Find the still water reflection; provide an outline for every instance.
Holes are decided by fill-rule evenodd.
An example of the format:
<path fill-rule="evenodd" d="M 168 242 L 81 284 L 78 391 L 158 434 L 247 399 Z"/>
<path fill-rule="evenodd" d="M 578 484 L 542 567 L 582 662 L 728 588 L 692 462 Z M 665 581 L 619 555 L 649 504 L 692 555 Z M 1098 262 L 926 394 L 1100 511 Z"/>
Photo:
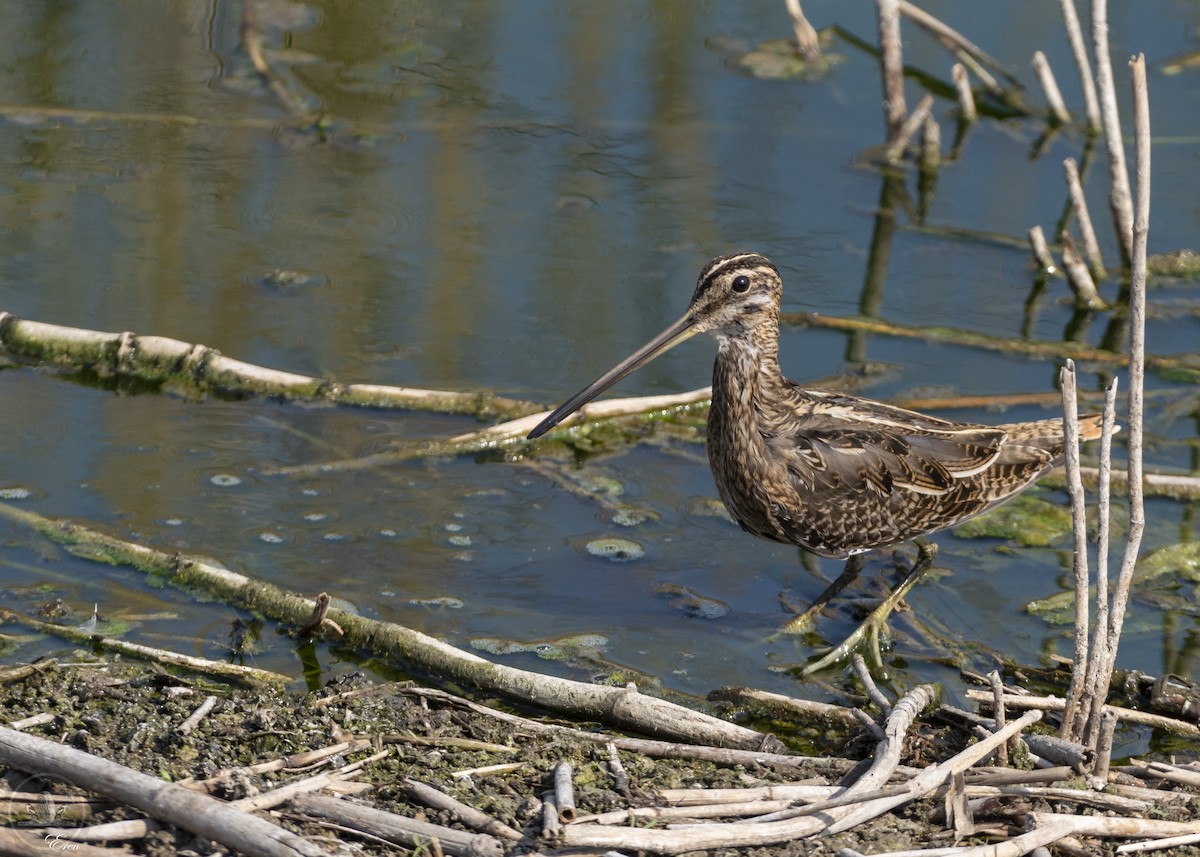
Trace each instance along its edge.
<path fill-rule="evenodd" d="M 21 317 L 89 328 L 159 334 L 206 344 L 241 360 L 343 380 L 465 390 L 554 403 L 680 314 L 703 260 L 741 247 L 767 252 L 784 270 L 784 308 L 851 316 L 864 309 L 903 326 L 946 325 L 997 336 L 1061 340 L 1073 319 L 1061 281 L 1028 308 L 1032 275 L 1021 237 L 1036 222 L 1051 232 L 1063 209 L 1061 159 L 1083 153 L 1083 135 L 1066 128 L 1044 142 L 1038 120 L 986 121 L 972 129 L 924 199 L 911 175 L 890 186 L 859 155 L 881 139 L 876 62 L 845 40 L 834 41 L 845 61 L 818 82 L 754 80 L 733 68 L 734 51 L 787 33 L 782 3 L 459 2 L 261 6 L 262 45 L 275 75 L 265 82 L 239 41 L 240 4 L 26 4 L 9 4 L 0 132 L 0 308 Z M 577 462 L 551 450 L 529 460 L 432 458 L 357 472 L 271 478 L 269 469 L 351 458 L 472 429 L 469 418 L 144 394 L 17 362 L 0 371 L 0 486 L 27 490 L 23 506 L 157 544 L 204 553 L 246 572 L 307 593 L 329 590 L 361 610 L 533 668 L 583 675 L 615 662 L 693 694 L 731 683 L 813 694 L 780 671 L 851 628 L 852 596 L 808 640 L 767 641 L 789 608 L 813 598 L 836 566 L 803 564 L 793 549 L 752 540 L 713 510 L 714 489 L 698 442 L 668 439 L 602 450 Z M 1025 603 L 1064 588 L 1068 540 L 1037 547 L 945 536 L 940 575 L 913 592 L 888 665 L 900 682 L 955 679 L 930 633 L 954 643 L 964 664 L 986 667 L 994 651 L 1027 662 L 1067 647 L 1062 630 L 1024 612 Z M 1050 361 L 917 340 L 787 328 L 781 364 L 796 380 L 872 370 L 851 381 L 875 398 L 1052 392 L 1058 367 Z M 148 586 L 136 571 L 98 567 L 5 527 L 0 596 L 22 610 L 57 599 L 82 620 L 92 609 L 134 621 L 133 638 L 221 658 L 236 612 Z M 1147 52 L 1157 137 L 1151 253 L 1195 245 L 1195 73 L 1158 74 L 1165 59 L 1194 48 L 1194 9 L 1166 3 L 1147 16 L 1132 2 L 1110 2 L 1116 56 Z M 1055 5 L 1028 1 L 999 10 L 927 3 L 1023 77 L 1033 50 L 1047 52 L 1071 105 L 1079 102 Z M 1196 675 L 1195 582 L 1171 578 L 1136 605 L 1123 655 L 1127 665 Z M 1195 381 L 1152 376 L 1151 468 L 1196 471 Z M 1158 355 L 1195 351 L 1200 300 L 1194 279 L 1156 282 L 1149 340 Z M 625 394 L 675 392 L 707 384 L 712 344 L 696 340 L 627 379 Z M 1196 540 L 1196 504 L 1157 500 L 1150 509 L 1149 548 Z M 806 3 L 813 21 L 872 39 L 871 9 Z M 250 653 L 256 664 L 299 674 L 293 645 L 265 626 Z M 950 63 L 938 47 L 914 32 L 906 61 L 943 78 Z M 996 414 L 975 406 L 945 414 L 996 423 L 1053 413 L 1029 403 Z M 880 557 L 855 593 L 874 595 L 897 571 Z M 1071 328 L 1092 343 L 1112 334 L 1110 314 Z M 577 477 L 609 486 L 604 505 L 566 488 Z M 588 549 L 597 538 L 636 542 L 615 561 Z M 1088 171 L 1094 218 L 1103 217 L 1104 167 Z M 873 240 L 888 230 L 887 263 L 867 271 Z M 322 651 L 321 678 L 356 665 Z M 1111 368 L 1085 366 L 1084 387 L 1098 389 Z M 955 108 L 944 99 L 934 108 L 949 140 Z M 529 647 L 587 634 L 583 648 Z M 16 650 L 22 659 L 59 646 L 48 640 Z M 317 108 L 319 129 L 290 115 Z M 962 237 L 945 226 L 1015 241 Z M 875 218 L 882 197 L 899 212 Z"/>

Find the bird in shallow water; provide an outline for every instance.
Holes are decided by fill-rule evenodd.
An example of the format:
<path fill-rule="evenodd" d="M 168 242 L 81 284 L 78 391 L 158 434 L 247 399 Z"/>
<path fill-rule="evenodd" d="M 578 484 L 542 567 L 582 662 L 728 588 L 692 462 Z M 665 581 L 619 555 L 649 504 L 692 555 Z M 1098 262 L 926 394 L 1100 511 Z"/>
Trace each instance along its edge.
<path fill-rule="evenodd" d="M 708 456 L 719 495 L 732 517 L 748 532 L 767 539 L 796 545 L 821 557 L 844 558 L 918 538 L 972 518 L 1012 498 L 1057 465 L 1065 450 L 1061 418 L 992 426 L 946 420 L 848 394 L 804 389 L 781 375 L 778 361 L 778 321 L 783 282 L 778 270 L 764 255 L 738 253 L 715 258 L 702 269 L 689 307 L 680 319 L 548 415 L 528 436 L 535 439 L 645 363 L 697 333 L 708 332 L 717 339 L 707 437 Z M 1100 436 L 1100 415 L 1080 416 L 1080 437 L 1086 441 Z M 816 602 L 823 605 L 837 590 L 832 586 Z"/>

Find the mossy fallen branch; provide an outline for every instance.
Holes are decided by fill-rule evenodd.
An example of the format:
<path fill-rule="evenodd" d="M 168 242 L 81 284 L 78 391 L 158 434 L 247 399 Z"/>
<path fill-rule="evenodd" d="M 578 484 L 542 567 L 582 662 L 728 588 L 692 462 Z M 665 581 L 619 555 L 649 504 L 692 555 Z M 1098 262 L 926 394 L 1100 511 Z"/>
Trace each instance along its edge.
<path fill-rule="evenodd" d="M 401 625 L 373 620 L 333 608 L 328 614 L 345 632 L 339 644 L 372 653 L 400 669 L 472 687 L 481 691 L 586 720 L 603 722 L 615 728 L 673 740 L 760 751 L 787 752 L 779 740 L 684 706 L 642 694 L 634 686 L 618 687 L 598 685 L 534 673 L 493 662 Z M 6 504 L 0 504 L 0 517 L 29 528 L 60 544 L 85 545 L 107 561 L 132 566 L 171 586 L 188 591 L 200 591 L 227 604 L 294 627 L 304 626 L 313 613 L 314 601 L 219 566 L 203 559 L 166 551 L 114 537 L 67 520 L 53 519 Z"/>
<path fill-rule="evenodd" d="M 509 418 L 541 409 L 537 404 L 499 397 L 485 392 L 463 393 L 369 384 L 341 384 L 334 381 L 263 367 L 229 358 L 209 347 L 160 336 L 96 331 L 20 319 L 7 312 L 0 312 L 0 345 L 15 355 L 90 371 L 103 378 L 124 378 L 154 385 L 177 384 L 200 393 L 212 392 L 232 396 L 259 396 L 380 408 L 404 408 L 431 412 L 473 415 L 480 419 Z"/>

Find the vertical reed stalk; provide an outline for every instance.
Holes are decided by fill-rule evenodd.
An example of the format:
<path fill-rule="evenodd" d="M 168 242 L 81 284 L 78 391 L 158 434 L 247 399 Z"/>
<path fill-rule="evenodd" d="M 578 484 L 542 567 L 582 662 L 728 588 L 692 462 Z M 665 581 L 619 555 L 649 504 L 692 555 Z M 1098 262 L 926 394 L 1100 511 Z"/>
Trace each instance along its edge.
<path fill-rule="evenodd" d="M 902 50 L 901 46 L 899 0 L 877 0 L 880 43 L 880 57 L 884 97 L 886 137 L 888 143 L 893 144 L 899 135 L 907 115 L 907 110 L 904 91 Z"/>
<path fill-rule="evenodd" d="M 1132 258 L 1129 302 L 1130 348 L 1128 407 L 1128 479 L 1129 525 L 1125 549 L 1110 609 L 1105 660 L 1099 678 L 1102 693 L 1094 700 L 1088 723 L 1100 720 L 1115 664 L 1133 575 L 1145 526 L 1143 479 L 1143 414 L 1144 406 L 1146 249 L 1150 200 L 1150 122 L 1144 56 L 1139 54 L 1131 63 L 1135 126 L 1137 196 L 1136 211 L 1132 226 Z M 1099 734 L 1099 725 L 1089 726 L 1089 734 Z"/>
<path fill-rule="evenodd" d="M 1071 501 L 1074 541 L 1073 559 L 1075 606 L 1073 667 L 1060 728 L 1060 738 L 1074 742 L 1082 730 L 1080 705 L 1085 684 L 1090 624 L 1088 552 L 1085 497 L 1080 469 L 1079 432 L 1074 361 L 1068 359 L 1060 374 L 1064 418 L 1065 458 L 1068 491 Z"/>
<path fill-rule="evenodd" d="M 1079 21 L 1073 0 L 1061 0 L 1064 22 L 1079 74 L 1084 97 L 1088 128 L 1093 133 L 1102 130 L 1099 106 L 1091 66 Z"/>
<path fill-rule="evenodd" d="M 1109 200 L 1123 266 L 1127 268 L 1131 267 L 1133 218 L 1129 181 L 1125 158 L 1108 43 L 1107 0 L 1093 0 L 1093 44 L 1096 57 L 1096 74 L 1098 83 L 1104 135 L 1112 182 Z"/>
<path fill-rule="evenodd" d="M 1093 278 L 1098 281 L 1103 279 L 1105 272 L 1101 253 L 1093 224 L 1091 219 L 1076 162 L 1073 158 L 1067 158 L 1063 163 L 1065 175 L 1072 201 L 1072 207 L 1078 222 L 1085 255 Z"/>
<path fill-rule="evenodd" d="M 960 109 L 960 114 L 962 122 L 973 123 L 977 118 L 977 112 L 968 74 L 966 67 L 961 63 L 955 63 L 952 69 L 952 77 L 957 93 Z"/>

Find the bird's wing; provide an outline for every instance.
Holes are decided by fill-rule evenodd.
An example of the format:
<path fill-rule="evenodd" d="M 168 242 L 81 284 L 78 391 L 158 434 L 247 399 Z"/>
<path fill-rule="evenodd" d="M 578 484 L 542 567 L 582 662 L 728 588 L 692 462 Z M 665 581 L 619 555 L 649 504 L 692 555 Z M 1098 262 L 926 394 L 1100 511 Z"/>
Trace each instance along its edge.
<path fill-rule="evenodd" d="M 823 394 L 811 399 L 812 407 L 792 412 L 789 419 L 762 422 L 766 442 L 786 468 L 799 491 L 867 492 L 885 496 L 901 489 L 927 495 L 941 495 L 954 489 L 961 481 L 984 472 L 1000 456 L 1007 434 L 1003 428 L 957 423 L 846 395 Z"/>

